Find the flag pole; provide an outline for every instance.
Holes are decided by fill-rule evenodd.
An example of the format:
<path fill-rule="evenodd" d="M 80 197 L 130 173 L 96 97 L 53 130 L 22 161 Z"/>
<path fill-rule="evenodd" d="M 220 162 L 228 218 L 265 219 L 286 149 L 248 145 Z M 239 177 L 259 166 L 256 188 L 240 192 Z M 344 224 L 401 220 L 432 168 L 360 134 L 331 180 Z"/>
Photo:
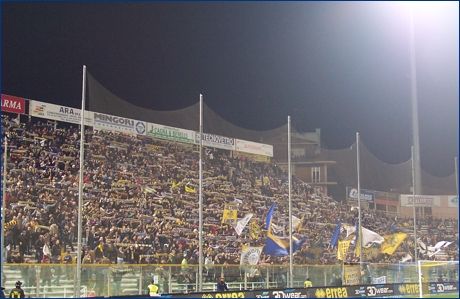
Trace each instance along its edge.
<path fill-rule="evenodd" d="M 9 244 L 5 244 L 4 228 L 5 226 L 5 216 L 6 202 L 5 204 L 6 198 L 6 192 L 7 170 L 7 160 L 8 144 L 8 140 L 6 135 L 5 134 L 4 151 L 4 161 L 3 159 L 4 166 L 3 168 L 2 197 L 1 223 L 2 226 L 1 231 L 1 269 L 4 269 L 5 246 Z M 0 280 L 1 282 L 1 286 L 3 286 L 5 282 L 3 279 L 3 275 L 2 274 Z"/>
<path fill-rule="evenodd" d="M 79 185 L 78 208 L 78 221 L 77 260 L 76 286 L 74 298 L 81 298 L 81 268 L 82 238 L 82 212 L 83 192 L 84 158 L 84 143 L 85 137 L 84 133 L 85 115 L 85 107 L 86 73 L 86 67 L 87 66 L 83 65 L 83 71 L 82 94 L 81 122 L 80 135 L 81 135 L 80 142 L 80 158 L 79 181 Z"/>
<path fill-rule="evenodd" d="M 458 166 L 458 159 L 459 158 L 455 157 L 455 175 L 456 189 L 457 203 L 457 207 L 459 207 L 459 189 Z M 460 227 L 460 221 L 456 221 L 458 222 L 458 230 Z M 459 229 L 458 231 L 460 231 Z"/>
<path fill-rule="evenodd" d="M 202 289 L 203 277 L 202 278 L 203 270 L 203 244 L 202 246 L 203 239 L 202 234 L 203 236 L 203 217 L 202 213 L 203 207 L 202 208 L 203 203 L 202 196 L 203 192 L 202 188 L 203 180 L 203 176 L 202 172 L 203 172 L 202 166 L 203 140 L 202 133 L 203 135 L 203 97 L 200 93 L 200 112 L 199 135 L 199 231 L 199 273 L 199 287 L 198 291 L 202 293 Z"/>
<path fill-rule="evenodd" d="M 357 151 L 357 182 L 358 202 L 358 222 L 359 228 L 358 232 L 359 236 L 357 236 L 359 241 L 360 255 L 360 270 L 362 270 L 362 236 L 361 215 L 361 198 L 360 177 L 360 142 L 359 133 L 356 133 Z"/>
<path fill-rule="evenodd" d="M 413 194 L 412 198 L 413 202 L 413 215 L 414 227 L 413 225 L 414 231 L 414 259 L 416 263 L 418 262 L 417 243 L 416 222 L 416 192 L 415 183 L 416 185 L 415 167 L 414 152 L 414 146 L 411 147 L 412 165 L 412 176 L 413 184 L 412 188 Z"/>
<path fill-rule="evenodd" d="M 291 188 L 291 180 L 292 176 L 291 171 L 291 120 L 289 115 L 288 117 L 288 182 L 289 188 L 288 187 L 289 216 L 289 239 L 290 253 L 289 251 L 290 256 L 289 267 L 289 287 L 292 288 L 293 286 L 293 242 L 292 215 L 292 211 Z"/>

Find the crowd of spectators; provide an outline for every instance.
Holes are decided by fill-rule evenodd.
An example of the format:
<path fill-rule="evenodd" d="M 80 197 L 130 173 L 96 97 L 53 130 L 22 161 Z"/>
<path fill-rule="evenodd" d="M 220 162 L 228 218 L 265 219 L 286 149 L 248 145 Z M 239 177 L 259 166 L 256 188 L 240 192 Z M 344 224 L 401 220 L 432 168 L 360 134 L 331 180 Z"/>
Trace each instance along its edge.
<path fill-rule="evenodd" d="M 187 267 L 198 263 L 198 233 L 199 148 L 195 145 L 112 132 L 87 130 L 85 135 L 83 218 L 82 265 L 99 263 L 128 264 L 182 264 L 182 272 L 175 275 L 188 275 Z M 26 255 L 35 255 L 35 262 L 68 263 L 60 255 L 76 251 L 77 236 L 80 136 L 78 127 L 29 118 L 23 123 L 2 114 L 2 137 L 8 136 L 8 152 L 6 186 L 5 260 L 9 263 L 23 263 Z M 207 264 L 224 265 L 239 264 L 242 245 L 261 246 L 265 244 L 265 217 L 272 203 L 276 202 L 274 221 L 280 228 L 280 234 L 287 234 L 288 214 L 288 174 L 274 163 L 254 161 L 246 157 L 233 156 L 229 151 L 205 147 L 203 166 L 203 252 Z M 337 251 L 328 245 L 341 215 L 344 223 L 352 225 L 357 221 L 357 210 L 353 211 L 345 201 L 335 200 L 323 193 L 321 189 L 305 183 L 292 176 L 292 198 L 293 214 L 302 220 L 295 235 L 307 240 L 294 257 L 295 264 L 338 264 Z M 429 247 L 440 241 L 455 241 L 446 251 L 447 259 L 458 260 L 458 219 L 436 219 L 425 217 L 417 221 L 421 238 Z M 381 211 L 363 209 L 362 226 L 383 235 L 399 232 L 411 232 L 413 226 L 412 219 L 399 218 Z M 224 204 L 238 204 L 238 219 L 249 213 L 255 214 L 250 223 L 239 237 L 230 224 L 221 224 Z M 403 257 L 414 251 L 413 238 L 407 238 L 393 255 L 377 254 L 365 257 L 367 262 L 391 263 L 400 262 Z M 269 256 L 261 254 L 260 264 L 286 264 L 290 258 Z M 357 261 L 353 254 L 349 254 L 346 261 Z M 437 257 L 423 256 L 424 260 Z M 88 273 L 87 280 L 93 276 Z"/>

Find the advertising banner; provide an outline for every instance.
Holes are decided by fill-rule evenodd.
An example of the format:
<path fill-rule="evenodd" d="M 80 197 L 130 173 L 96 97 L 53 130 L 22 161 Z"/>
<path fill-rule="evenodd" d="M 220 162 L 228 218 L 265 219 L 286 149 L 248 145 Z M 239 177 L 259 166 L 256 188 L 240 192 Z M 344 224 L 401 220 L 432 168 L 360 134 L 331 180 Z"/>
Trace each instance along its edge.
<path fill-rule="evenodd" d="M 374 201 L 374 191 L 365 189 L 360 189 L 361 197 L 360 195 L 360 200 L 364 202 L 373 203 Z M 358 201 L 358 192 L 357 188 L 347 187 L 346 186 L 347 196 L 347 200 Z"/>
<path fill-rule="evenodd" d="M 429 287 L 428 288 L 431 294 L 435 294 L 454 293 L 458 293 L 459 282 L 447 282 L 439 283 L 441 282 L 438 283 L 429 283 Z"/>
<path fill-rule="evenodd" d="M 280 289 L 258 290 L 254 290 L 253 293 L 253 297 L 251 298 L 309 298 L 313 296 L 313 292 L 311 293 L 309 297 L 308 290 L 309 289 L 301 288 L 293 288 L 289 289 Z"/>
<path fill-rule="evenodd" d="M 325 287 L 323 288 L 313 288 L 316 290 L 310 290 L 314 292 L 314 293 L 309 295 L 313 297 L 314 298 L 348 298 L 349 296 L 354 297 L 354 294 L 348 291 L 352 291 L 352 287 Z"/>
<path fill-rule="evenodd" d="M 448 196 L 448 207 L 453 207 L 458 208 L 458 197 L 456 196 Z"/>
<path fill-rule="evenodd" d="M 374 194 L 374 199 L 375 203 L 379 204 L 395 206 L 399 206 L 400 205 L 399 194 L 384 192 L 375 191 Z"/>
<path fill-rule="evenodd" d="M 189 143 L 195 143 L 196 139 L 195 132 L 190 130 L 182 129 L 161 125 L 150 123 L 148 123 L 147 136 L 164 139 L 166 139 L 178 142 Z"/>
<path fill-rule="evenodd" d="M 76 124 L 81 124 L 81 109 L 73 108 L 59 105 L 51 104 L 33 100 L 29 100 L 29 115 L 34 117 L 38 117 L 47 119 Z M 85 111 L 85 125 L 93 126 L 92 112 Z"/>
<path fill-rule="evenodd" d="M 395 289 L 394 291 L 395 295 L 399 295 L 405 297 L 408 295 L 419 295 L 420 293 L 419 283 L 409 283 L 407 284 L 395 284 Z"/>
<path fill-rule="evenodd" d="M 136 135 L 146 135 L 146 123 L 142 121 L 139 121 L 122 117 L 109 115 L 101 113 L 93 112 L 93 123 L 94 121 L 93 127 L 96 129 L 114 131 Z"/>
<path fill-rule="evenodd" d="M 204 146 L 229 150 L 235 150 L 235 139 L 221 136 L 203 133 L 202 135 L 203 145 Z M 196 132 L 196 143 L 199 144 L 199 132 Z"/>
<path fill-rule="evenodd" d="M 186 294 L 182 294 L 182 296 L 176 297 L 174 298 L 254 298 L 253 296 L 253 292 L 243 291 L 229 291 L 225 292 L 221 292 L 223 293 L 218 292 L 198 293 L 192 293 L 188 295 Z"/>
<path fill-rule="evenodd" d="M 236 151 L 244 152 L 261 155 L 272 157 L 273 157 L 273 146 L 264 144 L 247 141 L 236 139 Z"/>
<path fill-rule="evenodd" d="M 415 198 L 415 202 L 416 206 L 436 207 L 440 207 L 440 196 L 422 195 L 416 195 Z M 413 195 L 402 195 L 400 196 L 401 200 L 401 206 L 412 206 L 413 204 Z"/>
<path fill-rule="evenodd" d="M 5 112 L 8 112 L 20 114 L 24 114 L 25 112 L 25 99 L 13 96 L 2 94 L 1 97 L 1 110 Z"/>
<path fill-rule="evenodd" d="M 351 291 L 349 295 L 351 296 L 349 297 L 379 297 L 393 296 L 394 294 L 394 285 L 392 284 L 375 284 L 377 285 L 359 286 L 354 286 L 350 287 Z"/>

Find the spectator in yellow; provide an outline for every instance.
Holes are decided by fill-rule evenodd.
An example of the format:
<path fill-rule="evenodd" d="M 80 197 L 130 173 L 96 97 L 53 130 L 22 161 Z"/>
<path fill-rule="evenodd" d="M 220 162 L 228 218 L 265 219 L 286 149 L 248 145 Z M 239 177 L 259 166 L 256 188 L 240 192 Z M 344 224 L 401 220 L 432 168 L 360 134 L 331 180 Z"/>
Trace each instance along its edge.
<path fill-rule="evenodd" d="M 154 284 L 154 280 L 151 280 L 151 282 L 148 286 L 149 292 L 150 297 L 158 297 L 159 295 L 158 296 L 158 291 L 159 287 L 158 286 Z"/>
<path fill-rule="evenodd" d="M 307 288 L 312 287 L 312 281 L 311 283 L 310 278 L 306 278 L 305 282 L 304 283 L 304 287 Z"/>

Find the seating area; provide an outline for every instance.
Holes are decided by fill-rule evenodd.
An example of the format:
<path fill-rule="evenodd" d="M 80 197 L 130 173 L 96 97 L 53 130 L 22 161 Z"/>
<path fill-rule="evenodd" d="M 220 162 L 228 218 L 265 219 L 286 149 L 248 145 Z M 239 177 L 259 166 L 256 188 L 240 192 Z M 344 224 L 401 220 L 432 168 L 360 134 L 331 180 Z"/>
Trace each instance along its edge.
<path fill-rule="evenodd" d="M 81 283 L 87 292 L 93 289 L 93 285 L 105 283 L 103 294 L 139 293 L 154 276 L 169 283 L 160 290 L 179 290 L 177 278 L 181 269 L 188 275 L 197 273 L 188 269 L 198 266 L 198 185 L 199 153 L 196 145 L 168 141 L 107 131 L 95 131 L 88 129 L 85 138 L 83 217 L 82 262 L 84 268 L 100 267 L 109 269 L 103 275 L 85 276 Z M 55 124 L 32 118 L 22 124 L 4 114 L 2 118 L 2 143 L 8 137 L 8 151 L 5 206 L 6 210 L 4 272 L 7 289 L 13 287 L 15 282 L 30 274 L 20 272 L 23 266 L 41 264 L 47 257 L 51 261 L 51 276 L 39 266 L 36 271 L 40 278 L 30 290 L 59 276 L 56 269 L 75 264 L 77 245 L 77 218 L 79 170 L 79 132 L 77 127 L 67 124 Z M 287 235 L 288 174 L 273 162 L 260 162 L 216 148 L 206 148 L 203 163 L 204 182 L 203 186 L 204 254 L 215 266 L 239 265 L 242 245 L 265 246 L 265 217 L 272 203 L 277 202 L 274 219 L 281 235 Z M 344 199 L 332 199 L 319 188 L 306 184 L 294 176 L 292 182 L 293 215 L 300 219 L 295 235 L 300 239 L 306 237 L 306 242 L 294 256 L 295 265 L 338 265 L 337 250 L 328 246 L 340 216 L 346 224 L 354 225 L 358 211 L 352 211 Z M 442 240 L 455 242 L 435 257 L 421 256 L 425 259 L 458 260 L 458 219 L 436 219 L 430 217 L 420 220 L 420 238 L 430 247 Z M 398 218 L 380 211 L 363 210 L 363 226 L 382 235 L 398 232 L 410 232 L 411 218 Z M 230 223 L 221 223 L 224 208 L 229 205 L 236 205 L 238 220 L 248 213 L 254 214 L 251 221 L 239 236 Z M 367 258 L 370 263 L 398 263 L 408 253 L 413 252 L 412 240 L 408 237 L 392 256 L 381 254 Z M 52 292 L 40 293 L 40 297 L 68 297 L 73 291 L 74 279 L 68 279 L 61 272 L 60 287 L 52 285 Z M 228 282 L 238 289 L 244 282 L 244 273 L 233 271 L 222 271 Z M 288 258 L 261 254 L 259 265 L 286 265 Z M 118 274 L 122 275 L 120 291 L 113 289 L 114 280 Z M 110 270 L 119 267 L 135 269 L 132 273 L 120 273 Z M 166 266 L 181 265 L 168 272 L 158 266 Z M 351 251 L 346 258 L 346 262 L 357 261 Z M 313 259 L 310 253 L 311 249 L 321 250 Z M 216 280 L 205 284 L 206 288 L 213 288 Z M 193 278 L 186 277 L 187 285 L 193 285 Z M 272 279 L 268 282 L 271 287 L 279 283 Z M 72 256 L 72 260 L 66 261 L 66 255 Z M 145 279 L 140 282 L 141 271 Z"/>

